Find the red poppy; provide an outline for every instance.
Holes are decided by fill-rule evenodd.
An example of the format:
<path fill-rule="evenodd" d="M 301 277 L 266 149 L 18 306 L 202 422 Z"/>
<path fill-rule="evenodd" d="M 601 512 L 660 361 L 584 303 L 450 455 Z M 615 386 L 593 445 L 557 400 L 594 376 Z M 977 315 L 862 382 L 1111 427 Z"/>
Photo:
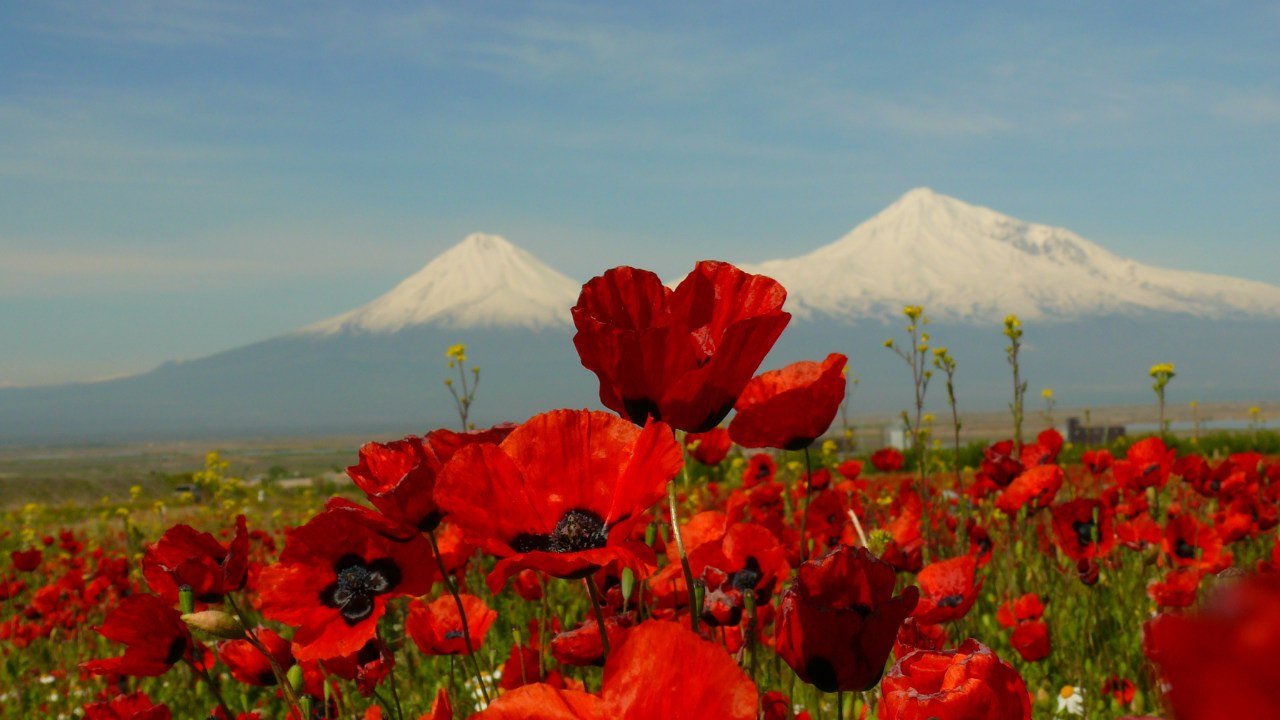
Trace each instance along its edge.
<path fill-rule="evenodd" d="M 298 628 L 293 638 L 297 660 L 326 659 L 354 653 L 375 636 L 378 619 L 384 614 L 387 601 L 394 596 L 426 594 L 438 575 L 429 544 L 419 532 L 362 507 L 334 497 L 323 512 L 309 520 L 304 526 L 286 531 L 286 543 L 278 563 L 263 570 L 258 583 L 264 616 Z"/>
<path fill-rule="evenodd" d="M 475 544 L 501 559 L 487 578 L 491 589 L 496 593 L 510 576 L 526 568 L 535 568 L 555 577 L 581 578 L 616 560 L 643 577 L 652 554 L 648 547 L 630 539 L 632 528 L 663 495 L 668 482 L 683 466 L 682 452 L 667 425 L 653 421 L 641 429 L 605 412 L 557 410 L 531 418 L 499 445 L 474 445 L 460 450 L 437 479 L 436 500 Z"/>
<path fill-rule="evenodd" d="M 429 655 L 458 655 L 467 653 L 466 642 L 457 603 L 451 595 L 446 594 L 429 603 L 417 598 L 410 603 L 405 628 L 422 652 Z M 464 593 L 459 596 L 466 614 L 467 628 L 474 652 L 482 647 L 484 639 L 497 616 L 497 612 L 489 608 L 480 597 Z"/>
<path fill-rule="evenodd" d="M 1024 468 L 1028 468 L 1055 463 L 1064 442 L 1061 434 L 1051 428 L 1045 430 L 1038 434 L 1036 442 L 1023 445 L 1019 454 L 1019 460 Z"/>
<path fill-rule="evenodd" d="M 887 447 L 878 450 L 873 453 L 870 459 L 871 463 L 879 472 L 886 473 L 890 473 L 900 471 L 904 464 L 904 458 L 902 453 L 898 449 Z"/>
<path fill-rule="evenodd" d="M 394 655 L 388 646 L 375 637 L 367 642 L 354 652 L 324 659 L 320 662 L 325 671 L 340 678 L 354 682 L 362 696 L 369 697 L 380 683 L 389 676 L 395 661 Z"/>
<path fill-rule="evenodd" d="M 855 460 L 846 460 L 837 465 L 837 471 L 846 481 L 857 481 L 859 478 L 863 469 L 863 465 L 861 461 Z"/>
<path fill-rule="evenodd" d="M 81 665 L 88 672 L 99 675 L 157 676 L 165 673 L 176 663 L 188 656 L 193 646 L 191 636 L 178 611 L 157 595 L 141 594 L 124 598 L 118 606 L 108 614 L 104 623 L 97 631 L 102 636 L 126 646 L 124 656 L 86 662 Z"/>
<path fill-rule="evenodd" d="M 1007 486 L 996 500 L 996 506 L 1008 515 L 1015 515 L 1021 507 L 1027 507 L 1029 511 L 1049 506 L 1063 484 L 1064 474 L 1061 468 L 1055 465 L 1041 465 L 1032 467 L 1024 471 Z"/>
<path fill-rule="evenodd" d="M 998 488 L 1003 488 L 1009 485 L 1017 476 L 1023 472 L 1024 467 L 1019 457 L 1015 455 L 1015 446 L 1013 440 L 1005 440 L 994 443 L 985 448 L 979 470 L 976 474 L 976 481 L 991 484 Z"/>
<path fill-rule="evenodd" d="M 1107 449 L 1085 451 L 1081 457 L 1081 462 L 1091 474 L 1096 476 L 1104 473 L 1113 466 L 1114 459 L 1111 453 Z"/>
<path fill-rule="evenodd" d="M 84 706 L 84 720 L 170 720 L 171 716 L 169 709 L 163 704 L 157 705 L 143 692 L 136 692 L 126 695 L 120 695 L 110 700 Z"/>
<path fill-rule="evenodd" d="M 244 588 L 248 563 L 249 541 L 245 518 L 241 515 L 236 518 L 235 536 L 230 544 L 224 545 L 208 533 L 200 532 L 185 524 L 176 525 L 168 529 L 158 542 L 148 547 L 143 558 L 143 574 L 151 590 L 172 604 L 177 604 L 179 586 L 191 587 L 196 601 L 207 603 L 219 602 L 224 594 Z"/>
<path fill-rule="evenodd" d="M 1076 561 L 1096 559 L 1107 555 L 1115 545 L 1114 523 L 1111 510 L 1100 501 L 1091 499 L 1078 499 L 1057 505 L 1052 508 L 1052 524 L 1058 547 L 1069 557 Z"/>
<path fill-rule="evenodd" d="M 1002 627 L 1011 628 L 1022 622 L 1040 620 L 1044 613 L 1044 606 L 1038 595 L 1034 593 L 1027 593 L 1015 600 L 1004 602 L 997 610 L 997 621 Z"/>
<path fill-rule="evenodd" d="M 1165 696 L 1174 717 L 1180 720 L 1217 720 L 1221 718 L 1272 718 L 1280 704 L 1280 665 L 1265 660 L 1280 643 L 1280 576 L 1258 575 L 1223 585 L 1219 593 L 1210 598 L 1202 611 L 1192 614 L 1163 614 L 1145 624 L 1144 651 L 1157 668 L 1160 677 L 1167 686 Z"/>
<path fill-rule="evenodd" d="M 782 308 L 787 294 L 784 288 L 769 277 L 747 274 L 726 262 L 703 261 L 672 291 L 653 272 L 618 266 L 587 282 L 571 312 L 577 332 L 573 339 L 583 365 L 600 379 L 600 399 L 605 406 L 639 425 L 650 417 L 689 432 L 703 432 L 716 426 L 729 413 L 741 392 L 791 318 Z"/>
<path fill-rule="evenodd" d="M 602 720 L 606 717 L 603 712 L 604 701 L 594 695 L 582 691 L 559 689 L 546 684 L 537 683 L 519 687 L 505 692 L 481 712 L 471 716 L 470 720 Z"/>
<path fill-rule="evenodd" d="M 1174 463 L 1175 451 L 1167 448 L 1159 437 L 1150 437 L 1136 443 L 1129 448 L 1125 459 L 1116 461 L 1113 466 L 1113 475 L 1120 485 L 1127 488 L 1144 489 L 1152 487 L 1163 487 L 1167 482 Z"/>
<path fill-rule="evenodd" d="M 12 551 L 10 555 L 14 568 L 20 572 L 30 572 L 38 568 L 43 558 L 43 552 L 37 548 L 29 548 L 28 550 L 22 551 Z"/>
<path fill-rule="evenodd" d="M 1122 705 L 1128 705 L 1132 703 L 1136 695 L 1136 688 L 1132 681 L 1115 675 L 1111 675 L 1104 682 L 1100 691 L 1105 695 L 1109 695 Z"/>
<path fill-rule="evenodd" d="M 920 623 L 914 618 L 907 617 L 900 629 L 894 644 L 894 656 L 900 658 L 915 650 L 943 650 L 948 643 L 947 632 L 945 626 L 937 624 L 926 625 Z"/>
<path fill-rule="evenodd" d="M 1148 584 L 1147 591 L 1149 597 L 1160 607 L 1188 607 L 1195 603 L 1200 583 L 1205 574 L 1204 570 L 1194 567 L 1168 572 L 1162 581 L 1153 581 Z"/>
<path fill-rule="evenodd" d="M 797 362 L 780 369 L 764 373 L 752 379 L 743 390 L 735 406 L 737 412 L 729 427 L 729 433 L 737 444 L 750 448 L 769 447 L 790 450 L 806 448 L 827 431 L 845 395 L 846 381 L 843 372 L 848 359 L 840 353 L 832 353 L 821 363 L 810 361 Z"/>
<path fill-rule="evenodd" d="M 1163 537 L 1162 548 L 1166 556 L 1178 567 L 1203 569 L 1213 572 L 1218 572 L 1230 564 L 1229 554 L 1224 557 L 1222 540 L 1212 525 L 1199 522 L 1193 515 L 1182 514 L 1171 519 L 1166 525 Z"/>
<path fill-rule="evenodd" d="M 748 489 L 760 484 L 773 482 L 776 471 L 776 462 L 770 453 L 756 453 L 749 458 L 742 477 L 742 488 Z"/>
<path fill-rule="evenodd" d="M 909 586 L 898 596 L 894 596 L 896 577 L 892 567 L 874 556 L 866 549 L 843 546 L 822 557 L 802 564 L 795 584 L 785 592 L 780 602 L 776 627 L 776 650 L 800 678 L 825 692 L 869 690 L 879 681 L 903 621 L 916 605 L 919 595 L 917 587 Z"/>
<path fill-rule="evenodd" d="M 1010 637 L 1010 644 L 1026 662 L 1037 662 L 1046 658 L 1050 654 L 1051 644 L 1048 625 L 1043 620 L 1034 620 L 1019 623 Z"/>
<path fill-rule="evenodd" d="M 976 600 L 984 581 L 975 579 L 976 571 L 976 559 L 970 554 L 932 563 L 924 567 L 916 578 L 921 590 L 920 601 L 912 615 L 923 624 L 938 623 L 958 619 L 966 615 Z"/>
<path fill-rule="evenodd" d="M 278 681 L 269 659 L 248 640 L 232 640 L 220 644 L 218 648 L 218 656 L 230 670 L 233 677 L 241 683 L 258 686 L 275 686 Z M 282 671 L 287 671 L 294 663 L 290 641 L 284 639 L 274 631 L 266 628 L 259 627 L 254 634 L 255 639 L 266 649 Z"/>
<path fill-rule="evenodd" d="M 919 650 L 899 659 L 883 679 L 879 715 L 880 720 L 1027 720 L 1032 717 L 1030 698 L 1025 683 L 1016 670 L 977 640 L 969 638 L 956 650 L 934 651 Z"/>
<path fill-rule="evenodd" d="M 503 425 L 480 431 L 458 433 L 445 429 L 433 431 L 424 438 L 413 436 L 388 443 L 369 442 L 360 449 L 358 464 L 347 468 L 347 473 L 378 510 L 389 517 L 424 531 L 434 530 L 442 519 L 433 497 L 435 479 L 442 467 L 458 449 L 473 443 L 499 443 L 514 429 L 514 425 Z"/>
<path fill-rule="evenodd" d="M 561 664 L 574 666 L 603 665 L 605 658 L 604 646 L 600 637 L 599 627 L 594 618 L 588 618 L 576 628 L 559 633 L 549 641 L 549 649 L 553 657 Z M 613 615 L 605 618 L 605 627 L 611 646 L 616 647 L 624 641 L 629 630 L 635 623 L 634 613 L 626 613 L 621 615 Z"/>
<path fill-rule="evenodd" d="M 685 446 L 695 460 L 706 466 L 714 466 L 723 461 L 728 454 L 732 446 L 730 434 L 726 429 L 716 427 L 705 432 L 685 434 L 684 442 Z"/>
<path fill-rule="evenodd" d="M 966 525 L 969 542 L 969 554 L 975 557 L 979 567 L 985 567 L 990 561 L 994 547 L 994 543 L 988 531 L 970 517 Z"/>

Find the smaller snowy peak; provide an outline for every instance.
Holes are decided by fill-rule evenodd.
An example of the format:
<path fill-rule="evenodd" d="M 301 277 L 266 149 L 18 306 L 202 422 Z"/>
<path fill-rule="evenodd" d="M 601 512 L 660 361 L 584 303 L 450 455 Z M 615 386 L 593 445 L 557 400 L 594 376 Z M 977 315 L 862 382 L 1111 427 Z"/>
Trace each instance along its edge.
<path fill-rule="evenodd" d="M 1280 319 L 1280 287 L 1231 277 L 1150 267 L 1116 255 L 1066 229 L 1030 223 L 923 188 L 913 189 L 839 240 L 798 257 L 764 262 L 749 268 L 776 278 L 789 290 L 788 308 L 801 317 L 816 314 L 845 319 L 894 317 L 904 305 L 924 305 L 933 319 L 963 322 L 993 322 L 1012 312 L 1030 320 L 1063 320 L 1102 315 L 1172 312 L 1210 318 L 1241 317 Z"/>
<path fill-rule="evenodd" d="M 579 284 L 500 236 L 475 233 L 437 257 L 384 295 L 364 306 L 305 328 L 300 332 L 306 334 L 332 334 L 351 331 L 388 334 L 416 326 L 429 325 L 453 329 L 476 328 L 516 328 L 539 329 L 571 326 L 570 308 L 575 304 L 580 290 Z"/>

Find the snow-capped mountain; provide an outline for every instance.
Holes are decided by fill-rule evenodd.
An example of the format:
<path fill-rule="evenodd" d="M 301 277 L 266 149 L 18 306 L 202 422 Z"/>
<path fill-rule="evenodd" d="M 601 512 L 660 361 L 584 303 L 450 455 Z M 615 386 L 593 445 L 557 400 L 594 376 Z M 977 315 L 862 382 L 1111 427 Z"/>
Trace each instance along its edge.
<path fill-rule="evenodd" d="M 500 236 L 475 233 L 437 257 L 384 295 L 364 306 L 306 327 L 300 333 L 327 335 L 348 331 L 361 331 L 378 334 L 394 333 L 415 326 L 429 325 L 453 329 L 480 328 L 523 328 L 534 329 L 572 326 L 569 310 L 576 302 L 581 285 Z"/>
<path fill-rule="evenodd" d="M 1029 223 L 922 188 L 916 188 L 836 242 L 795 258 L 774 260 L 743 267 L 778 279 L 789 290 L 788 309 L 802 318 L 814 315 L 852 320 L 898 316 L 904 304 L 923 305 L 934 320 L 991 323 L 1012 312 L 1027 320 L 1054 321 L 1106 315 L 1132 315 L 1150 312 L 1187 314 L 1204 318 L 1280 319 L 1280 286 L 1223 276 L 1151 267 L 1116 255 L 1066 229 Z"/>

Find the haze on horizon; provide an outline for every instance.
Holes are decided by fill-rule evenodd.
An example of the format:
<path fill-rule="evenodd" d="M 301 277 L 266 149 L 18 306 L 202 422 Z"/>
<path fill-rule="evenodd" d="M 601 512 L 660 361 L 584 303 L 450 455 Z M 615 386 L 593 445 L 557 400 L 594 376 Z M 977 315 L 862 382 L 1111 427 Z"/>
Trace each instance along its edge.
<path fill-rule="evenodd" d="M 61 2 L 0 7 L 0 279 L 1 384 L 25 385 L 91 379 L 143 371 L 167 359 L 197 357 L 286 332 L 364 304 L 473 231 L 499 233 L 578 280 L 625 262 L 676 276 L 704 256 L 751 262 L 797 255 L 838 238 L 912 187 L 924 186 L 1031 221 L 1066 227 L 1117 253 L 1153 265 L 1274 282 L 1280 251 L 1280 5 L 1171 3 L 1149 8 L 1093 3 L 1034 9 L 1012 2 L 970 7 L 931 4 L 902 8 L 862 4 L 806 14 L 760 6 L 661 4 L 625 8 L 569 3 L 369 6 L 333 3 L 302 6 L 132 0 L 108 4 Z"/>

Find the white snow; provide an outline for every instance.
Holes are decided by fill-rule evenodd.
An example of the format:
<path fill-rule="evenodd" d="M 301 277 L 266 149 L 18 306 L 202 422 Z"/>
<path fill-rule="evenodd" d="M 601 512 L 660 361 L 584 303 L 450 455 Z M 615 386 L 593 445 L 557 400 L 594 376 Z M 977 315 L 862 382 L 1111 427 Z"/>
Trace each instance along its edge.
<path fill-rule="evenodd" d="M 360 308 L 309 326 L 300 331 L 305 334 L 334 334 L 345 331 L 361 331 L 373 333 L 394 333 L 409 327 L 428 324 L 448 328 L 500 327 L 537 329 L 555 327 L 572 327 L 570 308 L 576 303 L 581 285 L 500 236 L 475 233 L 439 256 L 384 295 Z"/>
<path fill-rule="evenodd" d="M 1032 320 L 1062 320 L 1090 316 L 1151 311 L 1186 313 L 1203 317 L 1280 318 L 1280 286 L 1224 276 L 1151 267 L 1114 254 L 1065 229 L 1029 223 L 918 187 L 837 241 L 796 258 L 772 260 L 743 268 L 777 278 L 789 291 L 787 309 L 802 317 L 816 313 L 844 319 L 896 317 L 907 304 L 923 305 L 931 319 L 966 322 L 995 322 L 1010 313 Z"/>

